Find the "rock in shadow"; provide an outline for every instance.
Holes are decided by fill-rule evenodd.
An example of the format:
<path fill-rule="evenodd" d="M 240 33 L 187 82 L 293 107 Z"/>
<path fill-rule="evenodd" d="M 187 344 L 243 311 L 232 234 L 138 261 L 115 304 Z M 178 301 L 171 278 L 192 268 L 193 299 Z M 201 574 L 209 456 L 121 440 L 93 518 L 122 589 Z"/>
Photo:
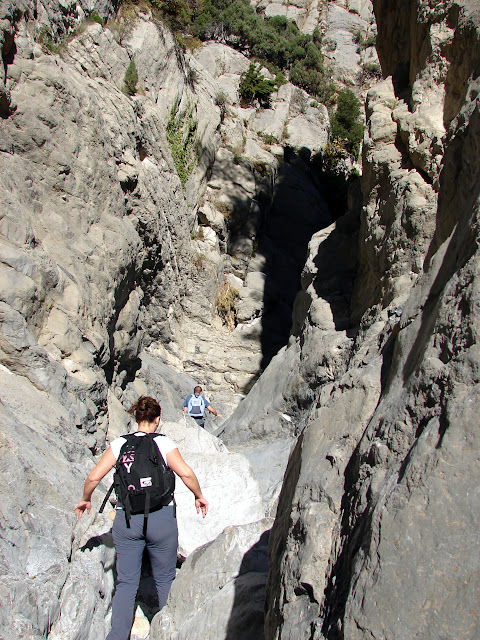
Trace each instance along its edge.
<path fill-rule="evenodd" d="M 264 310 L 262 322 L 262 370 L 267 366 L 273 356 L 287 343 L 290 333 L 292 309 L 296 294 L 300 290 L 301 276 L 307 254 L 308 244 L 313 234 L 320 229 L 330 225 L 333 219 L 317 177 L 311 169 L 305 154 L 298 155 L 286 147 L 284 161 L 277 177 L 271 206 L 263 226 L 259 243 L 259 253 L 266 256 L 268 265 L 264 290 Z"/>
<path fill-rule="evenodd" d="M 135 604 L 135 611 L 138 606 L 150 623 L 155 615 L 159 610 L 158 597 L 151 567 L 150 558 L 146 548 L 143 553 L 141 576 Z"/>
<path fill-rule="evenodd" d="M 157 592 L 152 570 L 149 553 L 146 547 L 143 554 L 140 580 L 135 603 L 135 612 L 138 606 L 142 611 L 146 619 L 151 623 L 155 614 L 159 612 L 159 605 Z M 184 560 L 184 557 L 177 556 L 177 569 L 180 568 Z"/>
<path fill-rule="evenodd" d="M 234 579 L 235 587 L 235 595 L 226 631 L 225 640 L 264 640 L 264 617 L 265 589 L 268 571 L 268 540 L 270 531 L 266 530 L 261 536 L 258 542 L 251 547 L 244 556 L 238 574 Z"/>
<path fill-rule="evenodd" d="M 312 239 L 310 245 L 311 253 L 302 274 L 302 290 L 298 293 L 295 303 L 295 310 L 292 320 L 292 334 L 299 336 L 308 313 L 313 324 L 322 329 L 340 331 L 347 331 L 352 328 L 351 315 L 351 303 L 355 280 L 358 269 L 358 233 L 360 225 L 360 197 L 357 195 L 350 211 L 336 220 L 335 225 L 318 232 Z"/>
<path fill-rule="evenodd" d="M 80 551 L 84 552 L 88 550 L 88 551 L 92 551 L 93 549 L 103 545 L 109 548 L 113 548 L 114 546 L 112 531 L 112 528 L 109 531 L 97 536 L 92 536 L 81 548 L 80 546 Z"/>

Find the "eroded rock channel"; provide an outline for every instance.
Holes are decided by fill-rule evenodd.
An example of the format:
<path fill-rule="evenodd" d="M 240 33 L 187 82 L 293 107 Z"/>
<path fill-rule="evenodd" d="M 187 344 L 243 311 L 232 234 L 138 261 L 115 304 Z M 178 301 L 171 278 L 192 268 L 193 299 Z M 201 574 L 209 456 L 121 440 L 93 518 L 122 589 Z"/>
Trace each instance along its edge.
<path fill-rule="evenodd" d="M 344 87 L 354 87 L 366 106 L 361 162 L 346 199 L 337 198 L 320 167 L 331 139 L 332 111 L 292 82 L 278 83 L 267 109 L 241 101 L 239 83 L 251 60 L 220 37 L 185 48 L 147 4 L 21 1 L 1 4 L 0 134 L 0 453 L 2 468 L 0 511 L 0 623 L 4 639 L 97 640 L 107 633 L 116 573 L 110 514 L 96 512 L 110 479 L 100 485 L 92 513 L 77 522 L 72 510 L 88 473 L 109 441 L 132 428 L 125 410 L 141 393 L 156 396 L 162 404 L 162 432 L 173 438 L 198 475 L 212 508 L 206 520 L 198 520 L 187 491 L 178 490 L 179 570 L 166 608 L 157 616 L 146 564 L 132 640 L 300 640 L 380 638 L 473 638 L 478 636 L 478 415 L 479 78 L 478 2 L 356 2 L 251 3 L 267 19 L 280 11 L 318 39 L 329 75 Z M 225 418 L 210 418 L 204 431 L 183 416 L 181 404 L 198 382 Z M 133 60 L 138 78 L 135 92 L 126 85 Z"/>

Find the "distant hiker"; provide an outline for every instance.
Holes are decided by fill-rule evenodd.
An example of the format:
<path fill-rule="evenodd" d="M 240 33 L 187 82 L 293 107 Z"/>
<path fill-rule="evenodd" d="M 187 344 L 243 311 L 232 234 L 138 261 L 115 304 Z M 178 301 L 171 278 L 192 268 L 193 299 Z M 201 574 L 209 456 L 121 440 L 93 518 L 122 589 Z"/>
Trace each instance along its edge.
<path fill-rule="evenodd" d="M 174 498 L 173 499 L 174 477 L 172 471 L 176 473 L 195 496 L 195 505 L 198 513 L 205 517 L 209 506 L 203 495 L 196 475 L 183 459 L 174 441 L 161 434 L 154 435 L 160 421 L 161 407 L 155 399 L 142 395 L 129 411 L 137 422 L 137 432 L 114 439 L 86 480 L 83 497 L 74 509 L 80 518 L 85 511 L 90 512 L 92 493 L 104 476 L 116 465 L 115 488 L 118 500 L 113 528 L 113 536 L 116 552 L 117 583 L 112 603 L 112 626 L 106 640 L 125 640 L 129 638 L 133 621 L 135 600 L 140 578 L 143 552 L 146 545 L 149 552 L 154 580 L 156 585 L 160 610 L 165 605 L 176 570 L 178 537 Z"/>
<path fill-rule="evenodd" d="M 222 417 L 202 395 L 202 389 L 199 385 L 194 388 L 194 393 L 186 398 L 183 404 L 183 411 L 195 420 L 200 427 L 204 427 L 205 423 L 205 411 L 206 409 L 218 417 Z"/>

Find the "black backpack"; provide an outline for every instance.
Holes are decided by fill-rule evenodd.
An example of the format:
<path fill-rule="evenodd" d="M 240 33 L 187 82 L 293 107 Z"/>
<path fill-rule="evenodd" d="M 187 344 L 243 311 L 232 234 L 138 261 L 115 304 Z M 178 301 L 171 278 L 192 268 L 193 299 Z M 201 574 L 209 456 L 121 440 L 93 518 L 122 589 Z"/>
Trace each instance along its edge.
<path fill-rule="evenodd" d="M 122 504 L 125 512 L 126 524 L 129 529 L 132 514 L 144 513 L 144 536 L 146 532 L 148 514 L 168 504 L 174 499 L 173 494 L 175 487 L 175 474 L 166 464 L 153 438 L 162 434 L 153 433 L 140 436 L 133 434 L 122 436 L 126 441 L 122 446 L 117 460 L 113 483 L 106 495 L 100 509 L 101 514 L 114 487 L 117 498 Z"/>

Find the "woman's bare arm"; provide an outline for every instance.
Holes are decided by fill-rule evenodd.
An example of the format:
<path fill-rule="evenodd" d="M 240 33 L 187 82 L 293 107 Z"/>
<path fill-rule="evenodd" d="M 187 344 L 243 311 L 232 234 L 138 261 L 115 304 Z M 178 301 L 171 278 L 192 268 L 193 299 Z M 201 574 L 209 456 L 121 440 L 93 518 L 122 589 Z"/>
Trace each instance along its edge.
<path fill-rule="evenodd" d="M 109 447 L 93 470 L 89 474 L 85 482 L 83 495 L 81 500 L 74 509 L 78 517 L 82 516 L 85 510 L 90 514 L 91 506 L 91 497 L 94 490 L 106 474 L 112 469 L 116 462 L 115 457 L 110 447 Z"/>
<path fill-rule="evenodd" d="M 204 498 L 197 478 L 195 474 L 188 464 L 183 459 L 177 447 L 167 454 L 167 464 L 181 479 L 187 487 L 187 488 L 191 490 L 195 497 L 195 505 L 198 513 L 201 511 L 203 517 L 205 517 L 208 511 L 208 501 Z"/>

